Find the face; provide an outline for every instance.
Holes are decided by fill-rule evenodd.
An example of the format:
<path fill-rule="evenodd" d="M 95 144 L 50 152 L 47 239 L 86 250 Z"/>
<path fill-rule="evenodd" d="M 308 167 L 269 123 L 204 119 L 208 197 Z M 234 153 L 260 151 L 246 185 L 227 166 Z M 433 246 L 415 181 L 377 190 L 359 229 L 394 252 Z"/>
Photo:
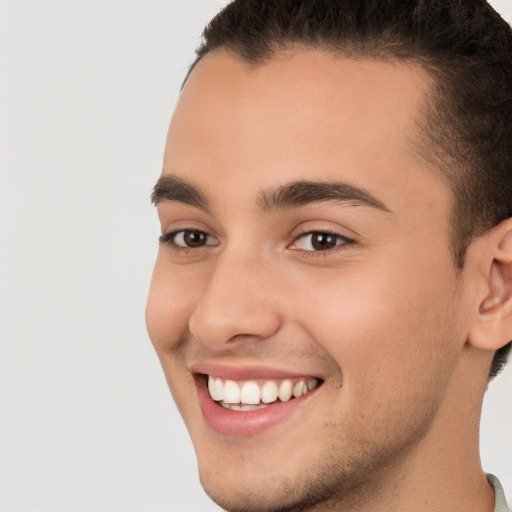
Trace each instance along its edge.
<path fill-rule="evenodd" d="M 194 70 L 182 93 L 170 126 L 162 176 L 154 189 L 162 235 L 147 307 L 148 329 L 175 400 L 195 444 L 202 483 L 213 499 L 228 510 L 282 510 L 354 500 L 355 496 L 372 495 L 369 489 L 405 468 L 424 449 L 446 420 L 441 405 L 450 391 L 450 377 L 465 338 L 464 293 L 454 266 L 449 239 L 450 189 L 412 149 L 426 78 L 421 70 L 397 64 L 337 59 L 323 52 L 311 51 L 284 55 L 253 68 L 222 51 L 207 55 Z"/>

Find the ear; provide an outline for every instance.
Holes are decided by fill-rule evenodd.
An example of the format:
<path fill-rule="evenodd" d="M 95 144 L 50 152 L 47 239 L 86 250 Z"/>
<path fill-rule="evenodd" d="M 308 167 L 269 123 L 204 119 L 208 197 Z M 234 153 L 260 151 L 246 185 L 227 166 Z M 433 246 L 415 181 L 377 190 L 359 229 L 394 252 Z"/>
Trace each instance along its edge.
<path fill-rule="evenodd" d="M 512 340 L 512 217 L 498 225 L 482 237 L 480 267 L 482 271 L 479 276 L 482 293 L 478 299 L 479 307 L 471 326 L 468 342 L 472 345 L 483 350 L 497 350 Z"/>

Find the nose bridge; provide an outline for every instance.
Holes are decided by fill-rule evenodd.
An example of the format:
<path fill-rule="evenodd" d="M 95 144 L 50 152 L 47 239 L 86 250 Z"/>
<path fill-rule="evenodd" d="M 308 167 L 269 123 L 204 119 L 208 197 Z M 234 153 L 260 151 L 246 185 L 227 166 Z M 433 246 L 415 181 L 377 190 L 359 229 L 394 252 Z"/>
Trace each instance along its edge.
<path fill-rule="evenodd" d="M 246 249 L 227 249 L 219 254 L 214 264 L 203 294 L 189 320 L 189 327 L 192 335 L 200 340 L 204 344 L 216 349 L 224 349 L 235 340 L 262 339 L 270 337 L 279 329 L 280 317 L 272 286 L 272 273 L 269 263 L 260 255 L 255 255 Z"/>

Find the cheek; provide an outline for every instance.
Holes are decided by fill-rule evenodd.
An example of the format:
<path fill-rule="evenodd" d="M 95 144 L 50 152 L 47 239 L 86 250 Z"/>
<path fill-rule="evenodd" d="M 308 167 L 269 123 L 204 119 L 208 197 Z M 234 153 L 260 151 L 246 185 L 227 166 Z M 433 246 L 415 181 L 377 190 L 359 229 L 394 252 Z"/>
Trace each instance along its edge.
<path fill-rule="evenodd" d="M 171 350 L 179 341 L 188 335 L 188 326 L 190 317 L 195 306 L 195 298 L 200 292 L 194 284 L 194 279 L 188 279 L 165 263 L 164 259 L 159 255 L 154 269 L 146 307 L 146 323 L 150 338 L 158 354 Z"/>
<path fill-rule="evenodd" d="M 341 269 L 329 276 L 316 275 L 310 285 L 307 303 L 296 302 L 295 307 L 304 326 L 313 338 L 336 362 L 340 368 L 346 385 L 359 387 L 371 384 L 376 394 L 383 385 L 397 389 L 405 384 L 427 386 L 427 382 L 454 358 L 456 345 L 460 342 L 460 334 L 454 326 L 453 316 L 457 314 L 457 308 L 454 302 L 453 270 L 444 263 L 445 272 L 443 276 L 439 275 L 441 266 L 433 262 L 429 264 L 436 268 L 437 276 L 434 280 L 429 268 L 411 261 L 390 258 L 377 264 Z M 298 289 L 290 296 L 299 297 Z"/>
<path fill-rule="evenodd" d="M 146 309 L 146 322 L 149 335 L 161 363 L 170 391 L 179 410 L 186 420 L 185 410 L 193 403 L 187 398 L 195 395 L 195 386 L 192 376 L 185 368 L 181 359 L 182 350 L 175 350 L 181 341 L 189 339 L 189 322 L 190 316 L 195 306 L 195 298 L 201 292 L 193 285 L 194 281 L 180 276 L 180 272 L 166 264 L 165 260 L 159 255 L 153 273 Z"/>
<path fill-rule="evenodd" d="M 303 325 L 313 339 L 332 359 L 338 367 L 343 384 L 337 391 L 338 402 L 332 420 L 334 424 L 344 425 L 352 443 L 370 443 L 374 437 L 392 443 L 426 427 L 440 405 L 448 387 L 457 352 L 446 340 L 456 334 L 445 326 L 452 325 L 452 319 L 446 320 L 453 310 L 446 299 L 441 304 L 439 297 L 443 295 L 438 286 L 416 287 L 409 282 L 393 279 L 388 275 L 364 273 L 324 283 L 323 294 L 313 293 L 306 308 L 302 308 Z"/>

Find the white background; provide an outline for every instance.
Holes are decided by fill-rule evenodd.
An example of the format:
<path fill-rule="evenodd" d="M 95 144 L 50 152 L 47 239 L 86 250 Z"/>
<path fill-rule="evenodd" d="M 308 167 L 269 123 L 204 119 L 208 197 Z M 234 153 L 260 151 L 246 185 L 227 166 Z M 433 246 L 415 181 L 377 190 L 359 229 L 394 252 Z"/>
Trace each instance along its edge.
<path fill-rule="evenodd" d="M 146 333 L 143 311 L 157 246 L 158 226 L 148 196 L 159 173 L 168 121 L 188 65 L 192 62 L 203 26 L 224 2 L 220 0 L 0 0 L 0 512 L 69 512 L 218 511 L 199 486 L 193 448 L 173 404 Z M 482 443 L 484 468 L 498 475 L 512 498 L 512 367 L 492 385 L 485 403 Z M 512 20 L 512 4 L 509 0 L 499 3 L 508 18 Z"/>

